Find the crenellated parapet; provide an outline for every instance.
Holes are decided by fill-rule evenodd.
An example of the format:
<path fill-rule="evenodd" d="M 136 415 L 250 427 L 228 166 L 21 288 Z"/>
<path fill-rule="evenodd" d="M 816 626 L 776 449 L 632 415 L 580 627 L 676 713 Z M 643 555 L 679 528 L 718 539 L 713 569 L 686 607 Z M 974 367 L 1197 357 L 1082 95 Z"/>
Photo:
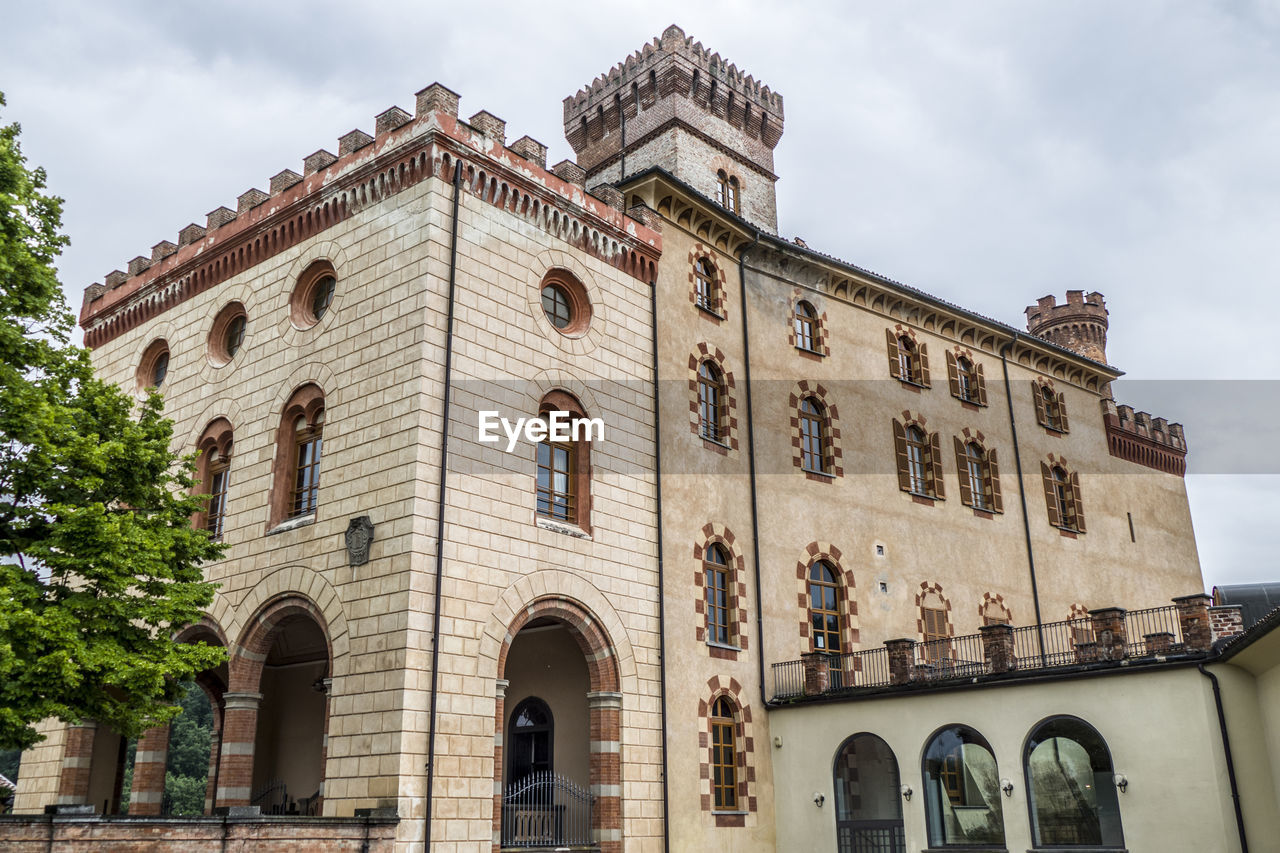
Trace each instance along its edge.
<path fill-rule="evenodd" d="M 436 82 L 417 93 L 415 116 L 393 106 L 375 117 L 375 135 L 356 129 L 339 137 L 336 155 L 321 149 L 303 158 L 301 173 L 285 168 L 269 179 L 267 191 L 253 187 L 238 196 L 234 209 L 223 205 L 208 213 L 204 227 L 191 222 L 178 232 L 176 243 L 165 239 L 153 246 L 149 256 L 138 255 L 127 263 L 127 272 L 117 270 L 86 288 L 80 320 L 88 347 L 98 346 L 194 295 L 342 222 L 363 209 L 430 177 L 450 180 L 457 163 L 463 166 L 463 188 L 486 202 L 523 217 L 536 226 L 648 282 L 662 246 L 659 232 L 624 214 L 617 190 L 608 185 L 588 194 L 583 169 L 568 160 L 547 171 L 546 147 L 527 136 L 506 147 L 504 121 L 483 110 L 464 123 L 457 118 L 459 96 Z"/>
<path fill-rule="evenodd" d="M 1086 294 L 1079 290 L 1068 291 L 1066 304 L 1058 304 L 1053 294 L 1040 298 L 1035 306 L 1026 308 L 1027 328 L 1031 333 L 1100 363 L 1106 364 L 1106 345 L 1108 325 L 1108 313 L 1103 295 L 1096 292 Z"/>
<path fill-rule="evenodd" d="M 1101 404 L 1110 455 L 1141 465 L 1180 476 L 1185 476 L 1187 445 L 1182 425 L 1159 417 L 1153 417 L 1148 413 L 1134 410 L 1131 406 L 1118 404 L 1112 399 L 1102 399 Z"/>

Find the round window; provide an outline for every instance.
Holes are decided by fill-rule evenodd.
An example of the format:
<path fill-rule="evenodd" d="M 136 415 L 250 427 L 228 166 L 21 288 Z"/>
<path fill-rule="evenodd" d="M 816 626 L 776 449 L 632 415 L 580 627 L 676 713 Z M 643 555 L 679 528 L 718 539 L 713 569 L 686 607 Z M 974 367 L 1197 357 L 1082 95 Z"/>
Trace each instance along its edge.
<path fill-rule="evenodd" d="M 150 344 L 144 352 L 140 361 L 136 376 L 137 386 L 140 390 L 161 388 L 166 380 L 169 366 L 170 356 L 167 342 L 163 339 L 157 339 Z"/>
<path fill-rule="evenodd" d="M 243 342 L 246 324 L 246 318 L 242 315 L 233 318 L 229 325 L 227 331 L 225 338 L 225 346 L 228 355 L 234 357 L 239 350 Z"/>
<path fill-rule="evenodd" d="M 224 306 L 219 312 L 214 320 L 208 341 L 208 360 L 215 366 L 220 367 L 230 363 L 244 345 L 247 328 L 247 315 L 244 307 L 239 301 L 233 301 Z"/>
<path fill-rule="evenodd" d="M 152 380 L 151 385 L 157 389 L 161 387 L 166 377 L 169 363 L 169 355 L 167 351 L 159 354 L 156 359 L 152 372 Z"/>
<path fill-rule="evenodd" d="M 316 325 L 334 309 L 337 282 L 335 270 L 329 262 L 321 260 L 310 265 L 298 279 L 290 299 L 290 318 L 295 328 L 306 329 Z"/>
<path fill-rule="evenodd" d="M 547 320 L 559 333 L 568 337 L 581 337 L 588 330 L 592 317 L 592 308 L 586 289 L 579 279 L 566 270 L 556 269 L 549 272 L 542 281 L 540 292 L 541 307 Z"/>

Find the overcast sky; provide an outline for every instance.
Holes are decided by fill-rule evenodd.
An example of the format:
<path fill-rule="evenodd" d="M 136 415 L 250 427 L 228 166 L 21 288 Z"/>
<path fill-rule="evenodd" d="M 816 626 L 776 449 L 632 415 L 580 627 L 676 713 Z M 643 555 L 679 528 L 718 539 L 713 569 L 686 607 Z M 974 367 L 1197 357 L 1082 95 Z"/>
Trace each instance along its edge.
<path fill-rule="evenodd" d="M 1280 548 L 1280 349 L 1266 317 L 1280 317 L 1280 2 L 1106 2 L 828 3 L 367 3 L 22 3 L 6 0 L 0 32 L 0 87 L 10 103 L 0 119 L 22 122 L 24 151 L 66 201 L 65 224 L 72 241 L 60 265 L 70 304 L 78 310 L 84 288 L 212 210 L 288 167 L 301 172 L 301 158 L 355 127 L 372 132 L 374 115 L 394 104 L 413 112 L 415 90 L 437 79 L 461 94 L 463 118 L 484 108 L 507 120 L 509 140 L 527 133 L 551 146 L 550 163 L 573 155 L 563 138 L 561 101 L 673 23 L 785 96 L 786 130 L 777 152 L 780 233 L 1013 325 L 1024 325 L 1024 308 L 1042 295 L 1080 289 L 1104 292 L 1111 314 L 1108 360 L 1128 373 L 1114 388 L 1117 398 L 1186 425 L 1193 473 L 1187 479 L 1206 584 L 1280 579 L 1274 555 Z"/>

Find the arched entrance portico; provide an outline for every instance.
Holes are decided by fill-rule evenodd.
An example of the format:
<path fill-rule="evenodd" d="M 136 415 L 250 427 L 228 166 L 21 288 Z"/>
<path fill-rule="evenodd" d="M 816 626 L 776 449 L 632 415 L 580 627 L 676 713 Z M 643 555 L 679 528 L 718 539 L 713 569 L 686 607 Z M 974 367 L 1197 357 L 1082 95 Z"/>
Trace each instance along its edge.
<path fill-rule="evenodd" d="M 903 816 L 899 787 L 900 777 L 896 758 L 887 743 L 876 735 L 864 732 L 848 737 L 837 752 L 833 770 L 838 842 L 837 853 L 904 853 Z"/>
<path fill-rule="evenodd" d="M 539 599 L 519 612 L 509 627 L 498 658 L 495 721 L 495 794 L 494 810 L 495 852 L 507 844 L 522 846 L 590 846 L 606 853 L 621 851 L 621 691 L 614 646 L 596 618 L 579 603 L 563 598 Z"/>

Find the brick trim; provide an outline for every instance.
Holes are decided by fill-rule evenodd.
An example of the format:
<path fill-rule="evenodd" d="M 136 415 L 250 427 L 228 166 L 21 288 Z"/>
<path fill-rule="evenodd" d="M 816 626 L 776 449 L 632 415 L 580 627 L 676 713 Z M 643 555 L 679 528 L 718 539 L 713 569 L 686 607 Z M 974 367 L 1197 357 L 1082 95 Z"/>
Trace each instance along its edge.
<path fill-rule="evenodd" d="M 924 613 L 926 600 L 932 595 L 937 597 L 941 602 L 941 608 L 932 608 L 944 610 L 945 615 L 944 619 L 947 637 L 955 637 L 956 633 L 952 618 L 952 605 L 949 599 L 944 595 L 942 585 L 926 580 L 921 582 L 919 589 L 914 598 L 915 606 L 918 612 L 917 631 L 921 642 L 925 642 L 924 623 Z"/>
<path fill-rule="evenodd" d="M 292 503 L 294 479 L 296 475 L 297 453 L 296 433 L 294 423 L 298 417 L 305 418 L 309 426 L 313 424 L 317 416 L 325 410 L 325 394 L 318 384 L 308 382 L 296 388 L 280 412 L 275 439 L 275 455 L 272 474 L 269 508 L 268 531 L 288 518 Z M 321 432 L 328 432 L 332 429 L 326 417 Z M 320 474 L 324 472 L 323 449 L 320 464 Z M 325 435 L 326 443 L 331 436 Z"/>
<path fill-rule="evenodd" d="M 707 550 L 713 543 L 721 545 L 726 551 L 728 556 L 729 586 L 730 642 L 745 651 L 749 648 L 748 623 L 746 606 L 747 600 L 745 560 L 740 550 L 735 547 L 735 534 L 725 526 L 709 523 L 702 528 L 703 541 L 693 545 L 694 573 L 694 584 L 695 638 L 700 643 L 706 643 L 706 609 L 704 557 Z M 736 660 L 739 654 L 732 650 L 715 648 L 708 650 L 712 657 L 725 657 Z M 728 654 L 714 654 L 721 651 Z"/>
<path fill-rule="evenodd" d="M 726 264 L 720 260 L 715 250 L 699 242 L 695 242 L 688 255 L 688 276 L 689 288 L 688 297 L 690 302 L 699 313 L 720 323 L 729 318 L 728 305 Z M 711 304 L 703 308 L 698 304 L 696 263 L 699 258 L 704 258 L 711 264 L 714 273 L 713 280 L 714 291 L 711 295 Z"/>
<path fill-rule="evenodd" d="M 979 625 L 985 624 L 985 620 L 989 615 L 1001 619 L 1011 625 L 1014 624 L 1011 610 L 1006 603 L 1002 594 L 988 592 L 983 593 L 983 600 L 978 606 Z"/>
<path fill-rule="evenodd" d="M 830 356 L 828 315 L 826 311 L 819 311 L 812 297 L 808 292 L 797 287 L 792 290 L 790 306 L 788 332 L 788 344 L 798 350 L 803 354 L 822 356 Z M 796 326 L 799 318 L 798 309 L 801 302 L 807 303 L 814 311 L 814 346 L 812 351 L 799 346 Z"/>
<path fill-rule="evenodd" d="M 825 386 L 818 381 L 800 380 L 789 395 L 790 435 L 793 467 L 802 471 L 809 479 L 828 483 L 831 477 L 838 478 L 844 476 L 842 439 L 838 410 Z M 803 467 L 803 443 L 800 425 L 801 414 L 800 410 L 801 402 L 807 398 L 814 398 L 821 406 L 825 415 L 823 426 L 825 434 L 823 472 L 812 472 Z"/>
<path fill-rule="evenodd" d="M 725 423 L 725 433 L 720 443 L 704 438 L 704 446 L 726 455 L 728 451 L 737 451 L 739 446 L 739 431 L 738 412 L 735 380 L 733 374 L 726 365 L 727 357 L 720 349 L 705 342 L 699 342 L 688 360 L 688 384 L 691 395 L 689 402 L 691 433 L 702 438 L 699 393 L 699 368 L 703 362 L 710 362 L 720 371 L 723 385 L 723 407 Z"/>

